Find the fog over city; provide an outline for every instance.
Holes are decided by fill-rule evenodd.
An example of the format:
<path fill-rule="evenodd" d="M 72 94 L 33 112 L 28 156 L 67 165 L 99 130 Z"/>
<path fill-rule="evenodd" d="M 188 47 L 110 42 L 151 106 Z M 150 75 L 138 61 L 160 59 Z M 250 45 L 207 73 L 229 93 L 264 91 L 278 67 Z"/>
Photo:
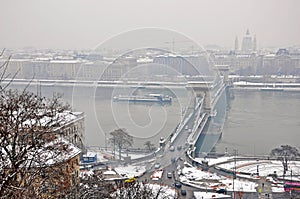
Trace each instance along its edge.
<path fill-rule="evenodd" d="M 300 198 L 300 110 L 300 0 L 18 0 L 0 0 L 0 198 L 46 198 L 85 199 L 92 198 L 129 199 L 182 199 L 226 198 L 241 199 L 273 199 Z"/>
<path fill-rule="evenodd" d="M 233 47 L 235 36 L 242 37 L 248 27 L 251 33 L 256 34 L 258 41 L 258 47 L 279 46 L 283 47 L 300 45 L 300 14 L 299 10 L 300 0 L 224 0 L 204 0 L 176 1 L 172 0 L 158 1 L 135 0 L 121 1 L 114 0 L 110 1 L 102 0 L 49 0 L 45 1 L 33 0 L 22 1 L 12 0 L 2 0 L 0 8 L 0 47 L 13 48 L 28 47 L 62 49 L 89 49 L 109 38 L 122 32 L 145 27 L 154 27 L 170 29 L 187 35 L 203 45 L 215 44 L 227 47 Z"/>

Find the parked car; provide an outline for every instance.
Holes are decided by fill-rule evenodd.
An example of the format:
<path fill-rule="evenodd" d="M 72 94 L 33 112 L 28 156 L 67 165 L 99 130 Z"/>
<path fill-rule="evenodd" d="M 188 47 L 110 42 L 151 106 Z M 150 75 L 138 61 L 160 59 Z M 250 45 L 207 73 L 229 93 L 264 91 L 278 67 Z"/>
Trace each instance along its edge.
<path fill-rule="evenodd" d="M 177 188 L 181 188 L 182 186 L 181 182 L 177 181 L 175 181 L 174 186 Z"/>
<path fill-rule="evenodd" d="M 187 193 L 186 190 L 182 189 L 181 191 L 181 195 L 184 196 L 186 196 Z"/>
<path fill-rule="evenodd" d="M 174 157 L 172 157 L 171 160 L 172 163 L 175 163 L 176 162 L 176 158 Z"/>
<path fill-rule="evenodd" d="M 227 190 L 225 189 L 220 189 L 216 191 L 216 193 L 225 194 L 227 194 Z"/>
<path fill-rule="evenodd" d="M 172 178 L 172 173 L 170 172 L 168 172 L 167 175 L 168 178 Z"/>
<path fill-rule="evenodd" d="M 158 163 L 157 162 L 154 166 L 155 170 L 156 169 L 160 168 L 160 164 Z"/>

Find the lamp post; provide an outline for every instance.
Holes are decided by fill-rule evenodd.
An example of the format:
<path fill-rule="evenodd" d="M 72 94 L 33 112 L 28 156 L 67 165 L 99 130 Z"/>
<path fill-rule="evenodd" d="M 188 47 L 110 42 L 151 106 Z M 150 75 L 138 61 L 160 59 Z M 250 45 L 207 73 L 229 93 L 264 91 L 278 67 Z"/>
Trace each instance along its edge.
<path fill-rule="evenodd" d="M 259 159 L 257 159 L 257 176 L 259 176 Z"/>
<path fill-rule="evenodd" d="M 237 149 L 232 150 L 234 151 L 234 162 L 233 177 L 233 199 L 235 199 L 235 192 L 234 181 L 236 177 L 236 163 Z"/>
<path fill-rule="evenodd" d="M 107 133 L 105 131 L 105 151 L 107 151 Z"/>
<path fill-rule="evenodd" d="M 291 183 L 292 181 L 292 169 L 290 167 L 291 171 L 290 170 L 291 177 Z M 290 188 L 290 198 L 292 198 L 292 190 Z"/>

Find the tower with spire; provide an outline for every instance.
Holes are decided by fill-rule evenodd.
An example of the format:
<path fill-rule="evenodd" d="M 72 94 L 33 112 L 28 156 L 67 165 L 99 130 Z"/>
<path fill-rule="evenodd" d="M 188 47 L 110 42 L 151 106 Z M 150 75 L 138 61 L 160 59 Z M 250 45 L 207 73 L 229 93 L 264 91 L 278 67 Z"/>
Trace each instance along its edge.
<path fill-rule="evenodd" d="M 257 44 L 256 35 L 254 35 L 253 42 L 252 41 L 253 45 L 252 43 L 253 51 L 255 51 L 257 50 Z"/>
<path fill-rule="evenodd" d="M 239 47 L 238 38 L 236 35 L 235 42 L 235 52 L 238 52 L 239 51 Z"/>
<path fill-rule="evenodd" d="M 240 49 L 244 52 L 248 52 L 248 53 L 252 51 L 253 50 L 253 46 L 252 37 L 250 35 L 249 29 L 247 29 L 246 34 L 243 38 L 242 45 L 242 49 Z"/>

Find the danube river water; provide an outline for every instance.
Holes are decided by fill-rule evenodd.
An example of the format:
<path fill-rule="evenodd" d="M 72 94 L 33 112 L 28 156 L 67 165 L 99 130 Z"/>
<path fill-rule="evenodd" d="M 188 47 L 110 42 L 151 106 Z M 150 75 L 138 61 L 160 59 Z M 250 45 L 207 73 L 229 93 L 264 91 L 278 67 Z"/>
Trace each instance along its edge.
<path fill-rule="evenodd" d="M 51 96 L 54 92 L 63 93 L 63 99 L 69 102 L 76 111 L 84 111 L 85 115 L 86 144 L 90 146 L 105 146 L 110 132 L 118 128 L 126 128 L 130 134 L 135 137 L 134 146 L 143 148 L 144 143 L 148 140 L 157 145 L 159 138 L 169 136 L 173 131 L 181 120 L 182 114 L 190 99 L 188 92 L 184 88 L 171 89 L 167 88 L 153 89 L 121 88 L 122 89 L 87 86 L 65 86 L 55 84 L 51 85 L 42 85 L 41 91 L 43 96 Z M 289 144 L 295 146 L 300 147 L 300 92 L 270 92 L 243 90 L 231 90 L 233 98 L 229 99 L 228 110 L 221 138 L 216 146 L 216 151 L 222 153 L 227 151 L 231 154 L 235 148 L 241 154 L 250 154 L 254 155 L 263 154 L 268 154 L 272 148 L 280 146 L 282 144 Z M 142 95 L 149 93 L 161 93 L 172 96 L 173 100 L 172 104 L 165 104 L 163 105 L 154 103 L 144 104 L 139 104 L 117 103 L 112 101 L 113 97 L 120 94 L 133 94 Z M 33 84 L 28 88 L 34 92 L 37 92 L 37 86 Z M 25 86 L 10 86 L 13 88 L 21 88 Z"/>
<path fill-rule="evenodd" d="M 216 151 L 221 153 L 227 151 L 232 154 L 235 148 L 241 154 L 247 154 L 254 155 L 269 154 L 272 149 L 286 143 L 300 148 L 300 92 L 290 92 L 286 91 L 282 92 L 275 91 L 231 90 L 234 97 L 229 102 L 229 107 L 222 137 L 216 147 Z"/>
<path fill-rule="evenodd" d="M 41 85 L 41 92 L 43 96 L 50 97 L 54 92 L 63 94 L 62 98 L 70 104 L 74 111 L 85 112 L 85 124 L 86 144 L 89 146 L 100 146 L 102 147 L 109 146 L 108 140 L 112 131 L 119 128 L 125 128 L 134 138 L 134 147 L 145 148 L 144 143 L 149 140 L 158 147 L 159 137 L 168 137 L 174 130 L 181 120 L 183 112 L 189 101 L 189 94 L 185 88 L 172 88 L 162 87 L 154 89 L 144 88 L 123 87 L 119 88 L 107 87 L 97 87 L 92 85 L 86 86 L 78 85 L 70 86 L 55 84 Z M 172 96 L 172 103 L 161 104 L 159 103 L 138 103 L 116 102 L 112 100 L 114 96 L 123 95 L 145 95 L 157 93 Z M 32 84 L 28 89 L 36 93 L 39 86 Z M 25 86 L 14 86 L 12 88 L 21 88 Z"/>

